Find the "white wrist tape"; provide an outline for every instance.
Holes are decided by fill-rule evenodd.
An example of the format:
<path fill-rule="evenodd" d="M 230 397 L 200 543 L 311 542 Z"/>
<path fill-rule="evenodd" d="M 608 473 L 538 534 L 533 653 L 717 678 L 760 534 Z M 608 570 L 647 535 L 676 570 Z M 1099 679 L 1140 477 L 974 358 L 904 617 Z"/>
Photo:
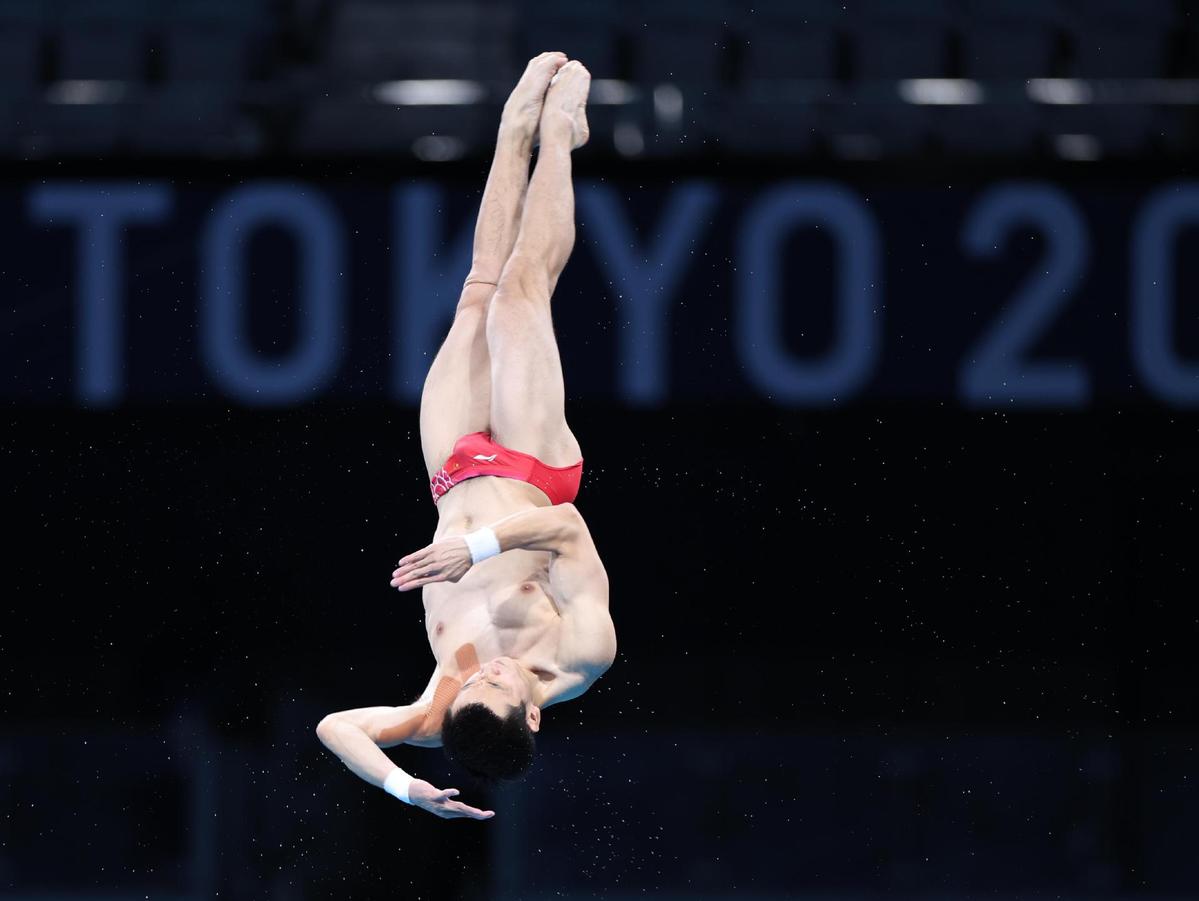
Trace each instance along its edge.
<path fill-rule="evenodd" d="M 463 536 L 470 551 L 472 562 L 476 564 L 485 559 L 497 555 L 501 552 L 499 542 L 493 530 L 487 526 L 468 533 Z"/>
<path fill-rule="evenodd" d="M 397 766 L 386 778 L 383 785 L 385 791 L 402 801 L 409 804 L 414 803 L 409 799 L 408 789 L 414 778 Z"/>

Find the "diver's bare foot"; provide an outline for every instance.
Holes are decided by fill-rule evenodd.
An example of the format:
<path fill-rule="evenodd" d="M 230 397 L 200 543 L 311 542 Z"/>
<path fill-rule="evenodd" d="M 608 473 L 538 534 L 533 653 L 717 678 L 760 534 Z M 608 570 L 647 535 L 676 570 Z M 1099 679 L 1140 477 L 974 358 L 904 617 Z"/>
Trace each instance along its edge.
<path fill-rule="evenodd" d="M 530 60 L 525 70 L 504 106 L 500 129 L 521 140 L 533 141 L 536 136 L 547 89 L 552 78 L 567 61 L 566 54 L 556 51 L 542 53 Z"/>
<path fill-rule="evenodd" d="M 571 149 L 575 149 L 585 144 L 589 138 L 589 130 L 585 109 L 589 91 L 591 76 L 587 69 L 577 60 L 571 60 L 559 68 L 551 81 L 547 92 L 541 120 L 542 141 L 545 140 L 550 129 L 559 134 L 568 129 Z"/>

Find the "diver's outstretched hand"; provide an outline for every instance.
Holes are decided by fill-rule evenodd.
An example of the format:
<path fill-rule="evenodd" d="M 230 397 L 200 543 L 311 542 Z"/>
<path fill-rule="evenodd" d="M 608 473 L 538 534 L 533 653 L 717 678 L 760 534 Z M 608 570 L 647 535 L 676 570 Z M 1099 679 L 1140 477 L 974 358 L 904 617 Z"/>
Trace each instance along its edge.
<path fill-rule="evenodd" d="M 458 582 L 472 566 L 471 551 L 464 538 L 456 537 L 439 540 L 401 559 L 392 576 L 390 586 L 404 591 L 433 582 Z"/>
<path fill-rule="evenodd" d="M 494 811 L 486 811 L 475 808 L 453 799 L 459 794 L 457 789 L 440 790 L 424 780 L 414 779 L 408 787 L 408 796 L 413 805 L 420 807 L 442 818 L 470 818 L 478 820 L 490 819 L 495 815 Z"/>

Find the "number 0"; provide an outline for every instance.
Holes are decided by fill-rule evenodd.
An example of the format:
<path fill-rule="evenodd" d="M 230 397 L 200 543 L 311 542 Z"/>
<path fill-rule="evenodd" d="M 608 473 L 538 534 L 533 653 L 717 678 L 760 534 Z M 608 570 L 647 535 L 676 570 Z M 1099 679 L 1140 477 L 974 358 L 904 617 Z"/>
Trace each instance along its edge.
<path fill-rule="evenodd" d="M 1173 258 L 1180 221 L 1199 223 L 1199 184 L 1166 187 L 1153 195 L 1137 218 L 1133 241 L 1132 280 L 1132 357 L 1141 377 L 1155 394 L 1176 405 L 1192 407 L 1199 405 L 1199 363 L 1181 360 L 1174 346 L 1173 312 L 1175 289 Z"/>

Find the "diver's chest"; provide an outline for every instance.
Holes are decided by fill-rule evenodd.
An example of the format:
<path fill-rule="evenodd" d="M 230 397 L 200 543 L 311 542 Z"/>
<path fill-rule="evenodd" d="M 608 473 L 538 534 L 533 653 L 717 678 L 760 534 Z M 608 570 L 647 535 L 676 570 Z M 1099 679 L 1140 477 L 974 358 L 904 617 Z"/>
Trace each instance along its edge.
<path fill-rule="evenodd" d="M 544 628 L 558 620 L 558 611 L 543 580 L 535 577 L 515 581 L 477 582 L 467 586 L 465 577 L 460 583 L 430 585 L 425 588 L 425 612 L 431 640 L 452 631 L 476 632 L 485 628 L 505 629 Z"/>

